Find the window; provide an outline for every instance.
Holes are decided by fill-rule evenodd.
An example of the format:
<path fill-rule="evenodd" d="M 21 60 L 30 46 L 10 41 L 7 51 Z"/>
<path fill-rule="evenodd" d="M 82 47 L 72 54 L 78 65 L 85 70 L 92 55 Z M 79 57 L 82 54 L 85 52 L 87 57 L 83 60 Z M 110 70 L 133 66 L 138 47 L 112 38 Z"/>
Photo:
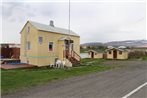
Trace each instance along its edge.
<path fill-rule="evenodd" d="M 49 42 L 49 51 L 53 51 L 53 42 Z"/>
<path fill-rule="evenodd" d="M 74 44 L 72 42 L 71 47 L 71 49 L 74 50 Z"/>
<path fill-rule="evenodd" d="M 31 46 L 30 42 L 28 41 L 26 44 L 26 49 L 29 50 L 30 50 Z"/>
<path fill-rule="evenodd" d="M 97 55 L 97 53 L 94 54 Z"/>
<path fill-rule="evenodd" d="M 30 27 L 27 28 L 27 33 L 31 32 L 30 31 Z"/>
<path fill-rule="evenodd" d="M 122 51 L 119 51 L 120 56 L 122 53 Z"/>
<path fill-rule="evenodd" d="M 43 37 L 39 37 L 38 40 L 39 44 L 42 44 L 43 40 Z"/>
<path fill-rule="evenodd" d="M 109 51 L 109 54 L 111 54 L 111 51 Z"/>

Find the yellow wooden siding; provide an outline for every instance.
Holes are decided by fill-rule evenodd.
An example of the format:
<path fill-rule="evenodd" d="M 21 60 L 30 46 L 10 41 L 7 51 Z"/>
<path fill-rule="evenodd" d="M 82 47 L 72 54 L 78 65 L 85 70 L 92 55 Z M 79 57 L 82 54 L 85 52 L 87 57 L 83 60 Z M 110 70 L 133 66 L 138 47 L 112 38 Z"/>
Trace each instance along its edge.
<path fill-rule="evenodd" d="M 59 59 L 63 60 L 64 41 L 60 41 L 58 40 L 62 37 L 67 37 L 68 35 L 61 34 L 57 33 L 42 31 L 38 30 L 35 28 L 28 22 L 25 26 L 21 33 L 21 51 L 20 56 L 21 62 L 26 63 L 27 63 L 27 59 L 29 62 L 29 64 L 31 64 L 39 66 L 44 66 L 52 64 L 54 64 L 55 60 L 55 58 L 59 58 Z M 74 42 L 74 51 L 79 54 L 80 54 L 80 37 L 74 36 L 70 36 L 70 37 Z M 30 28 L 30 33 L 28 35 L 27 41 L 30 41 L 31 45 L 31 49 L 26 51 L 25 49 L 26 41 L 26 35 L 28 25 Z M 49 42 L 53 42 L 53 51 L 49 51 Z M 43 38 L 43 40 L 42 44 L 39 43 L 38 38 L 41 37 Z M 26 52 L 26 56 L 25 54 Z"/>
<path fill-rule="evenodd" d="M 117 49 L 117 58 L 115 59 L 128 59 L 128 52 L 126 51 L 122 51 L 122 54 L 119 54 L 119 51 Z M 111 54 L 109 54 L 108 50 L 107 52 L 107 59 L 114 59 L 113 56 L 113 50 L 109 50 L 111 51 Z"/>
<path fill-rule="evenodd" d="M 39 58 L 38 61 L 38 65 L 41 66 L 45 65 L 54 64 L 55 58 L 60 58 L 58 59 L 63 60 L 63 51 L 65 48 L 64 43 L 63 41 L 59 41 L 60 38 L 63 37 L 67 37 L 68 35 L 54 33 L 50 32 L 40 31 L 38 33 L 38 38 L 39 36 L 43 37 L 43 44 L 40 45 L 39 43 L 38 48 L 38 54 L 39 56 L 43 56 L 43 58 Z M 80 46 L 79 37 L 71 36 L 70 37 L 74 42 L 74 49 L 76 52 L 76 53 L 80 54 Z M 53 42 L 53 51 L 49 51 L 48 48 L 49 42 Z"/>
<path fill-rule="evenodd" d="M 100 58 L 98 59 L 103 58 L 103 53 L 97 53 L 95 54 L 94 52 L 94 58 Z M 88 58 L 93 58 L 91 57 L 92 53 L 92 52 L 89 52 L 88 54 Z"/>
<path fill-rule="evenodd" d="M 22 29 L 21 36 L 21 49 L 20 56 L 21 62 L 22 62 L 26 63 L 28 59 L 29 63 L 30 64 L 37 65 L 37 60 L 35 58 L 37 55 L 37 47 L 36 49 L 37 45 L 37 42 L 36 44 L 38 34 L 37 36 L 37 33 L 38 31 L 28 22 L 23 30 Z M 26 43 L 27 41 L 31 41 L 30 42 L 31 49 L 29 50 L 24 49 L 26 48 Z M 30 27 L 30 31 L 31 32 L 27 33 L 27 28 Z"/>
<path fill-rule="evenodd" d="M 107 52 L 107 59 L 113 59 L 113 50 L 109 50 L 111 51 L 111 53 L 110 55 L 108 50 Z"/>
<path fill-rule="evenodd" d="M 127 59 L 128 57 L 128 52 L 123 51 L 122 54 L 119 54 L 119 51 L 117 51 L 117 59 Z"/>

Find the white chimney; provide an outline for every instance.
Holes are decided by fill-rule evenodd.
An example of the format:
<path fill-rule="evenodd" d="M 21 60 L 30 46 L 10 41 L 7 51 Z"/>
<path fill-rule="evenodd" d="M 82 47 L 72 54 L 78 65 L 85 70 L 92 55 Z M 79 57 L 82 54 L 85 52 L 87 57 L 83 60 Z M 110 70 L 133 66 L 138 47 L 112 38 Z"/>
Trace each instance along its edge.
<path fill-rule="evenodd" d="M 50 20 L 50 26 L 54 27 L 54 23 L 53 20 Z"/>

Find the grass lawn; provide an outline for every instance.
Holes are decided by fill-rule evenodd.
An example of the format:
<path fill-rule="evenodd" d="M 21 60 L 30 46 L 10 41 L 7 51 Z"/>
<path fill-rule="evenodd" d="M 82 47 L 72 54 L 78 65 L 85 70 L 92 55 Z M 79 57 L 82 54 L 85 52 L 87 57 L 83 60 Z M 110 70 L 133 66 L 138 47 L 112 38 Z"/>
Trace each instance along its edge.
<path fill-rule="evenodd" d="M 147 56 L 142 56 L 138 57 L 131 58 L 128 60 L 140 60 L 147 61 Z"/>
<path fill-rule="evenodd" d="M 45 67 L 40 68 L 26 69 L 21 69 L 5 70 L 1 70 L 1 88 L 2 94 L 6 94 L 22 89 L 26 88 L 40 84 L 46 83 L 54 80 L 58 80 L 63 79 L 74 76 L 82 75 L 94 72 L 103 71 L 108 70 L 113 68 L 109 66 L 101 66 L 101 62 L 105 61 L 104 60 L 98 59 L 82 59 L 81 64 L 82 65 L 78 67 L 74 67 L 72 68 L 67 70 L 63 69 L 49 69 Z"/>
<path fill-rule="evenodd" d="M 91 49 L 80 49 L 80 53 L 86 53 Z"/>
<path fill-rule="evenodd" d="M 147 61 L 147 57 L 144 57 L 141 59 Z"/>

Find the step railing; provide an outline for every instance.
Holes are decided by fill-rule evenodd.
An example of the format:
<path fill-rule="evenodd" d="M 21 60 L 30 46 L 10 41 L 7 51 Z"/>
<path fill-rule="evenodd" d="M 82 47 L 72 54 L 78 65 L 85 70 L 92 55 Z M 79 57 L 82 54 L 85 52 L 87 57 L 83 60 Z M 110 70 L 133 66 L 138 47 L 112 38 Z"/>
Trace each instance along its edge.
<path fill-rule="evenodd" d="M 73 50 L 71 50 L 71 54 L 73 58 L 74 57 L 77 61 L 80 61 L 81 59 L 80 55 L 78 54 Z"/>
<path fill-rule="evenodd" d="M 80 62 L 81 58 L 76 52 L 72 50 L 71 53 L 68 51 L 63 52 L 65 53 L 65 57 L 67 57 L 69 59 L 73 58 L 78 62 Z"/>

